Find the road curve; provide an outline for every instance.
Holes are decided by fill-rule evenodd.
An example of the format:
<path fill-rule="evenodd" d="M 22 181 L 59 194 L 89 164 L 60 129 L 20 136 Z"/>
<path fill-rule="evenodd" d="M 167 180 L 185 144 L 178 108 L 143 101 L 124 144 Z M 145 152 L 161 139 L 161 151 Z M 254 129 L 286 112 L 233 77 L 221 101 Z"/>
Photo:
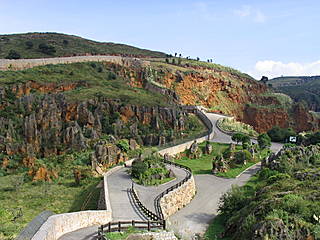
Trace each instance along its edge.
<path fill-rule="evenodd" d="M 191 239 L 196 234 L 204 234 L 211 220 L 217 215 L 219 202 L 221 195 L 231 189 L 232 185 L 236 185 L 243 186 L 249 179 L 253 175 L 260 169 L 260 164 L 258 164 L 248 169 L 236 179 L 230 179 L 220 178 L 213 175 L 194 175 L 197 189 L 197 193 L 194 199 L 184 208 L 169 218 L 169 227 L 184 239 Z M 215 136 L 211 141 L 213 142 L 226 143 L 234 143 L 230 136 L 222 132 L 215 126 L 218 119 L 226 117 L 222 115 L 211 113 L 205 113 L 212 123 Z M 272 143 L 271 150 L 274 152 L 278 152 L 281 148 L 283 144 L 276 143 Z"/>
<path fill-rule="evenodd" d="M 217 177 L 213 175 L 194 175 L 197 188 L 197 194 L 190 204 L 169 218 L 169 227 L 185 239 L 191 239 L 191 236 L 197 233 L 203 234 L 207 228 L 210 222 L 217 214 L 219 200 L 222 194 L 229 190 L 232 185 L 236 184 L 241 186 L 254 174 L 259 170 L 260 166 L 259 164 L 245 171 L 238 179 L 226 179 Z M 132 201 L 128 190 L 131 186 L 132 182 L 125 167 L 108 176 L 108 184 L 110 200 L 113 213 L 113 221 L 122 220 L 145 220 L 145 218 L 138 210 Z M 184 170 L 170 166 L 176 176 L 175 180 L 157 187 L 147 187 L 134 184 L 141 202 L 152 211 L 154 211 L 154 198 L 166 189 L 180 181 L 184 178 L 186 174 Z M 58 240 L 76 240 L 95 239 L 97 226 L 81 229 L 64 235 Z M 217 120 L 226 116 L 212 113 L 205 113 L 212 123 L 215 136 L 211 142 L 229 143 L 233 142 L 230 136 L 220 131 L 216 126 Z M 277 152 L 282 146 L 282 144 L 272 143 L 271 150 Z"/>
<path fill-rule="evenodd" d="M 235 142 L 231 140 L 231 136 L 220 131 L 216 126 L 218 119 L 225 118 L 227 118 L 224 116 L 219 114 L 209 113 L 205 113 L 205 114 L 212 123 L 213 125 L 213 129 L 215 133 L 215 137 L 211 140 L 212 142 L 227 143 L 235 143 Z M 270 149 L 274 152 L 277 152 L 282 148 L 283 144 L 272 142 L 271 145 Z M 257 141 L 253 139 L 252 138 L 252 142 L 257 143 Z"/>

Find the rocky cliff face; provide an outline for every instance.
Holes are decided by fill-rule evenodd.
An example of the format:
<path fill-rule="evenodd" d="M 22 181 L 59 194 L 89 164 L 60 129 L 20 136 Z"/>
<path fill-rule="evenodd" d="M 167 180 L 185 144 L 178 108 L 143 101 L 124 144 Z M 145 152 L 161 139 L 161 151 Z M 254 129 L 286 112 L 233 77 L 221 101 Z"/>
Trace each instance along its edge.
<path fill-rule="evenodd" d="M 160 145 L 177 137 L 185 128 L 185 122 L 187 118 L 187 114 L 178 108 L 152 107 L 139 106 L 121 103 L 120 101 L 101 98 L 90 99 L 82 102 L 72 102 L 68 101 L 63 92 L 67 89 L 77 88 L 77 84 L 64 85 L 46 84 L 36 84 L 28 81 L 28 83 L 0 89 L 1 96 L 0 129 L 1 151 L 7 155 L 20 154 L 28 158 L 35 156 L 38 157 L 46 157 L 52 155 L 61 154 L 71 150 L 79 151 L 85 149 L 102 137 L 106 135 L 112 135 L 119 139 L 124 138 L 130 138 L 135 139 L 138 143 L 146 145 Z M 31 93 L 37 91 L 37 94 Z"/>
<path fill-rule="evenodd" d="M 213 69 L 202 67 L 192 67 L 186 64 L 182 67 L 170 69 L 171 64 L 164 67 L 155 66 L 152 80 L 160 84 L 165 88 L 173 90 L 177 95 L 176 100 L 182 104 L 199 105 L 205 106 L 212 111 L 227 114 L 234 116 L 239 120 L 251 125 L 259 132 L 265 132 L 274 126 L 287 127 L 293 127 L 296 131 L 315 130 L 319 128 L 319 121 L 310 114 L 307 109 L 298 104 L 288 103 L 284 103 L 278 99 L 280 97 L 271 92 L 266 85 L 250 78 L 250 77 L 229 71 Z"/>

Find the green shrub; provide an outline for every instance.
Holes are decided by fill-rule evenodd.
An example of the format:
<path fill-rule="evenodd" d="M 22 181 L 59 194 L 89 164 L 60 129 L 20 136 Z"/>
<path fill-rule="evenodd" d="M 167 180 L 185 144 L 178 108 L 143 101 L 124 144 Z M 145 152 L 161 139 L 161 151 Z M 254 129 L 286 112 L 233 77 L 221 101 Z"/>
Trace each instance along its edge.
<path fill-rule="evenodd" d="M 126 139 L 122 139 L 118 141 L 116 145 L 123 151 L 128 152 L 129 150 L 129 141 Z"/>
<path fill-rule="evenodd" d="M 273 175 L 269 177 L 267 181 L 268 181 L 269 184 L 271 184 L 278 181 L 286 179 L 289 179 L 290 177 L 290 175 L 285 173 L 279 173 L 274 175 Z"/>
<path fill-rule="evenodd" d="M 220 199 L 219 210 L 222 214 L 226 214 L 228 215 L 238 211 L 240 209 L 247 204 L 246 201 L 247 199 L 244 192 L 240 187 L 236 186 L 233 185 L 231 189 L 231 190 L 226 193 L 224 193 Z"/>
<path fill-rule="evenodd" d="M 260 148 L 263 149 L 267 148 L 271 146 L 271 140 L 269 136 L 265 133 L 263 133 L 259 135 L 258 138 L 258 143 Z"/>
<path fill-rule="evenodd" d="M 52 45 L 48 45 L 45 43 L 40 43 L 38 47 L 41 52 L 48 55 L 53 55 L 56 51 L 55 47 L 51 46 Z"/>
<path fill-rule="evenodd" d="M 268 136 L 270 137 L 272 141 L 277 142 L 283 142 L 288 141 L 289 137 L 292 136 L 296 136 L 296 135 L 295 131 L 291 128 L 280 128 L 279 126 L 275 126 L 267 132 Z"/>
<path fill-rule="evenodd" d="M 21 57 L 21 56 L 18 52 L 14 50 L 10 50 L 7 56 L 6 55 L 6 59 L 20 59 Z"/>
<path fill-rule="evenodd" d="M 132 164 L 131 172 L 131 176 L 138 179 L 148 170 L 148 166 L 145 162 L 141 161 L 134 161 Z"/>

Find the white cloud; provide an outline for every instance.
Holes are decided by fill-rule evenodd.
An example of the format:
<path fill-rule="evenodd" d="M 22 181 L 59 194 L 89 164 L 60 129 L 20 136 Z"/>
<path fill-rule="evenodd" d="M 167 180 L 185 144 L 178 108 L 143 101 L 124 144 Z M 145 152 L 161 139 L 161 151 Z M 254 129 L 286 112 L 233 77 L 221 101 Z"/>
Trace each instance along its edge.
<path fill-rule="evenodd" d="M 270 78 L 278 77 L 282 75 L 285 76 L 307 76 L 320 75 L 320 60 L 314 62 L 308 63 L 296 63 L 298 62 L 283 63 L 280 61 L 265 60 L 263 61 L 258 61 L 255 65 L 254 69 L 248 72 L 248 74 L 260 80 L 261 76 L 266 76 Z"/>
<path fill-rule="evenodd" d="M 240 8 L 241 9 L 234 10 L 234 14 L 240 17 L 246 17 L 250 15 L 251 15 L 252 9 L 252 7 L 248 5 L 245 5 Z"/>
<path fill-rule="evenodd" d="M 243 18 L 249 18 L 253 20 L 255 22 L 259 23 L 263 23 L 266 21 L 266 17 L 261 11 L 261 10 L 255 8 L 249 5 L 244 5 L 239 9 L 237 9 L 233 11 L 236 16 Z"/>

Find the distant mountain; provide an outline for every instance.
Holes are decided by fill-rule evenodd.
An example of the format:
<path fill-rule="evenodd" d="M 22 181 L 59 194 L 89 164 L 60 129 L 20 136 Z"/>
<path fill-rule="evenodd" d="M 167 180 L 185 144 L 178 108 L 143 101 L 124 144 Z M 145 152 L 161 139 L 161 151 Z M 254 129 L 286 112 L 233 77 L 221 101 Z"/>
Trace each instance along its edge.
<path fill-rule="evenodd" d="M 307 104 L 310 110 L 315 111 L 320 111 L 320 76 L 287 76 L 285 77 L 280 77 L 272 79 L 268 81 L 269 86 L 271 86 L 277 90 L 288 95 L 296 101 L 305 101 Z"/>
<path fill-rule="evenodd" d="M 143 49 L 123 44 L 107 42 L 99 42 L 82 38 L 77 36 L 58 33 L 24 33 L 20 34 L 0 35 L 0 58 L 41 58 L 65 56 L 86 55 L 117 55 L 139 57 L 166 57 L 165 53 Z"/>

